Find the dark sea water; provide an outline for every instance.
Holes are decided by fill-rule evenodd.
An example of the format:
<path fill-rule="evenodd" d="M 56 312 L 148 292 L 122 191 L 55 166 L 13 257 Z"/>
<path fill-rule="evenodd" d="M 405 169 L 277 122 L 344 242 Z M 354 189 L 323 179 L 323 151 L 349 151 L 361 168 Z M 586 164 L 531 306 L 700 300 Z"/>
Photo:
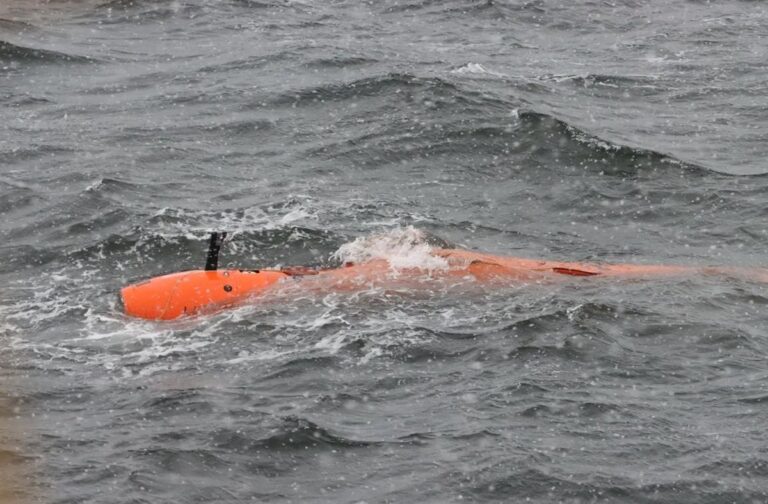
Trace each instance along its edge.
<path fill-rule="evenodd" d="M 751 1 L 290 0 L 0 0 L 0 502 L 197 503 L 271 502 L 384 503 L 523 502 L 544 503 L 768 503 L 768 285 L 743 279 L 696 277 L 624 282 L 579 279 L 556 285 L 345 293 L 289 291 L 222 313 L 162 324 L 128 319 L 116 306 L 119 287 L 156 274 L 202 267 L 209 230 L 234 233 L 223 252 L 224 266 L 329 265 L 344 243 L 393 257 L 409 252 L 394 245 L 413 237 L 489 252 L 551 259 L 684 264 L 768 265 L 768 4 Z"/>

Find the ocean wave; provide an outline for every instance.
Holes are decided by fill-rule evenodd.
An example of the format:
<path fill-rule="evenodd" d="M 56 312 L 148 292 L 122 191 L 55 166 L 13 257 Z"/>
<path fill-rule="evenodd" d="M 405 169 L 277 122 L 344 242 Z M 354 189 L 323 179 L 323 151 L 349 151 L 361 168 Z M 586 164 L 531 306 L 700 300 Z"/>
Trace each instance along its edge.
<path fill-rule="evenodd" d="M 422 11 L 436 7 L 436 11 L 441 12 L 449 8 L 453 5 L 458 5 L 460 8 L 470 6 L 479 2 L 487 2 L 487 0 L 452 0 L 448 1 L 442 0 L 412 0 L 410 1 L 397 1 L 392 5 L 387 5 L 382 11 L 387 14 L 393 14 L 409 12 Z"/>
<path fill-rule="evenodd" d="M 426 330 L 422 328 L 403 331 L 389 331 L 390 343 L 381 342 L 377 345 L 380 351 L 375 355 L 393 361 L 413 364 L 422 363 L 433 364 L 457 361 L 475 362 L 479 349 L 477 344 L 458 345 L 450 345 L 445 341 L 439 339 L 439 332 Z"/>
<path fill-rule="evenodd" d="M 495 18 L 505 18 L 504 9 L 498 3 L 491 0 L 454 0 L 450 1 L 430 0 L 417 0 L 415 1 L 395 2 L 395 5 L 388 5 L 383 9 L 383 13 L 388 15 L 403 14 L 413 14 L 417 13 L 421 16 L 431 14 L 437 15 L 441 14 L 456 15 L 462 15 L 483 14 L 490 15 Z"/>
<path fill-rule="evenodd" d="M 309 68 L 326 69 L 337 69 L 351 67 L 356 67 L 373 64 L 378 62 L 378 60 L 372 58 L 361 56 L 343 56 L 339 55 L 334 57 L 322 58 L 315 58 L 303 64 Z"/>
<path fill-rule="evenodd" d="M 216 134 L 224 136 L 228 139 L 233 137 L 244 136 L 251 138 L 277 128 L 277 124 L 273 119 L 230 119 L 215 123 L 205 122 L 196 124 L 189 122 L 182 125 L 162 126 L 136 126 L 123 128 L 111 138 L 116 142 L 157 139 L 160 134 L 165 138 L 187 136 L 194 137 L 204 134 Z M 168 100 L 175 102 L 180 98 L 163 97 L 163 101 Z"/>
<path fill-rule="evenodd" d="M 107 15 L 99 21 L 103 24 L 144 23 L 156 21 L 161 22 L 176 16 L 181 15 L 190 17 L 202 11 L 202 7 L 190 2 L 175 0 L 109 0 L 96 6 L 96 9 L 105 11 Z"/>
<path fill-rule="evenodd" d="M 389 74 L 367 77 L 344 83 L 330 83 L 318 86 L 283 93 L 272 100 L 272 104 L 299 106 L 313 103 L 342 101 L 392 93 L 399 93 L 405 89 L 416 89 L 425 88 L 436 94 L 457 94 L 458 88 L 447 81 L 434 77 L 419 77 L 405 73 L 387 73 Z"/>
<path fill-rule="evenodd" d="M 599 465 L 590 467 L 585 472 L 560 469 L 542 461 L 538 463 L 527 462 L 519 464 L 495 465 L 457 477 L 455 484 L 467 489 L 475 498 L 486 500 L 505 500 L 511 494 L 522 500 L 549 502 L 554 494 L 558 500 L 572 502 L 619 501 L 623 502 L 646 501 L 653 495 L 652 502 L 683 502 L 687 503 L 710 502 L 754 502 L 763 500 L 766 494 L 756 485 L 746 480 L 720 481 L 714 479 L 690 477 L 678 470 L 666 473 L 662 476 L 654 471 L 644 473 L 642 479 Z"/>
<path fill-rule="evenodd" d="M 666 90 L 666 87 L 660 86 L 658 78 L 653 76 L 639 75 L 617 75 L 609 74 L 590 73 L 582 75 L 560 75 L 550 74 L 539 76 L 538 80 L 555 82 L 560 83 L 565 82 L 573 84 L 580 87 L 599 87 L 599 86 L 624 90 L 628 88 L 634 89 L 641 88 L 651 91 L 659 91 Z"/>
<path fill-rule="evenodd" d="M 298 378 L 307 374 L 312 373 L 319 369 L 338 369 L 339 360 L 333 356 L 314 356 L 312 357 L 304 357 L 294 358 L 282 364 L 275 370 L 266 375 L 262 378 L 264 381 L 290 379 Z"/>
<path fill-rule="evenodd" d="M 277 6 L 277 2 L 266 2 L 255 0 L 230 0 L 232 4 L 249 8 L 258 9 L 271 8 Z"/>
<path fill-rule="evenodd" d="M 247 431 L 240 430 L 224 429 L 216 431 L 211 442 L 214 447 L 236 453 L 255 453 L 264 451 L 309 450 L 330 450 L 336 448 L 360 448 L 378 445 L 380 442 L 356 440 L 322 427 L 312 421 L 296 416 L 287 416 L 279 418 L 278 424 L 271 427 L 272 434 L 265 437 L 249 436 Z"/>
<path fill-rule="evenodd" d="M 228 3 L 238 6 L 257 9 L 268 8 L 287 8 L 299 11 L 305 10 L 312 5 L 304 2 L 292 0 L 274 0 L 270 1 L 254 0 L 227 0 Z"/>
<path fill-rule="evenodd" d="M 25 161 L 35 160 L 46 157 L 52 157 L 61 158 L 73 154 L 77 151 L 73 148 L 56 145 L 42 144 L 33 145 L 25 147 L 14 147 L 8 150 L 0 151 L 0 161 L 10 164 Z"/>
<path fill-rule="evenodd" d="M 628 490 L 616 485 L 602 485 L 576 480 L 562 476 L 556 471 L 550 471 L 544 463 L 534 464 L 540 468 L 531 467 L 533 463 L 529 460 L 522 464 L 505 468 L 496 465 L 473 471 L 456 482 L 469 486 L 468 491 L 477 498 L 485 500 L 504 500 L 505 496 L 513 495 L 522 500 L 535 500 L 556 494 L 558 499 L 568 499 L 574 502 L 594 502 L 598 497 L 619 499 L 628 497 Z M 630 484 L 629 480 L 620 483 Z"/>
<path fill-rule="evenodd" d="M 306 155 L 326 159 L 348 158 L 364 166 L 371 159 L 389 162 L 408 162 L 441 156 L 475 154 L 480 148 L 486 155 L 507 156 L 525 153 L 551 166 L 579 165 L 608 174 L 624 176 L 665 167 L 689 174 L 711 171 L 708 167 L 685 161 L 663 152 L 622 144 L 599 136 L 552 113 L 539 112 L 523 102 L 489 93 L 480 93 L 439 77 L 418 77 L 408 74 L 385 74 L 343 83 L 335 83 L 284 93 L 274 99 L 273 103 L 303 107 L 338 101 L 343 102 L 367 98 L 367 107 L 376 106 L 371 111 L 360 110 L 361 119 L 393 105 L 399 110 L 398 114 L 389 113 L 393 120 L 384 128 L 364 128 L 353 138 L 329 142 L 309 150 Z M 455 71 L 493 75 L 481 66 L 465 66 Z M 418 117 L 430 117 L 430 127 L 421 127 Z M 605 77 L 601 82 L 615 82 L 619 77 Z M 382 101 L 371 101 L 376 96 Z"/>
<path fill-rule="evenodd" d="M 33 189 L 29 187 L 10 185 L 0 179 L 0 196 L 2 196 L 2 200 L 0 200 L 0 213 L 5 220 L 14 214 L 18 214 L 26 210 L 30 207 L 38 206 L 45 201 L 44 196 Z M 3 224 L 0 228 L 6 227 Z"/>
<path fill-rule="evenodd" d="M 573 141 L 572 145 L 580 150 L 566 151 L 566 155 L 570 154 L 578 160 L 588 160 L 590 165 L 607 174 L 624 175 L 641 172 L 645 169 L 652 170 L 658 170 L 660 166 L 670 166 L 688 174 L 702 173 L 712 171 L 703 166 L 681 160 L 671 155 L 649 149 L 629 146 L 607 140 L 592 134 L 553 115 L 530 111 L 523 111 L 519 113 L 521 122 L 526 125 L 526 135 L 533 135 L 537 137 L 555 134 L 559 137 Z"/>
<path fill-rule="evenodd" d="M 28 267 L 40 267 L 60 259 L 59 250 L 48 247 L 36 247 L 31 245 L 17 244 L 0 246 L 0 253 L 4 254 L 4 259 L 0 267 L 0 273 L 10 273 L 21 270 Z"/>
<path fill-rule="evenodd" d="M 95 59 L 88 57 L 76 55 L 45 49 L 38 49 L 21 46 L 0 40 L 0 65 L 13 68 L 21 64 L 32 63 L 47 63 L 52 64 L 77 63 L 81 64 L 88 63 L 96 63 Z"/>
<path fill-rule="evenodd" d="M 245 70 L 250 71 L 263 68 L 268 65 L 274 63 L 284 63 L 299 60 L 300 53 L 294 50 L 284 50 L 267 54 L 251 56 L 219 63 L 211 64 L 199 68 L 198 72 L 216 74 L 233 71 Z M 204 99 L 207 95 L 203 92 L 196 95 L 200 99 Z"/>
<path fill-rule="evenodd" d="M 185 389 L 183 390 L 177 390 L 166 393 L 159 397 L 155 397 L 144 402 L 141 406 L 148 418 L 165 418 L 176 415 L 197 415 L 208 414 L 214 411 L 214 404 L 206 398 L 202 391 Z"/>
<path fill-rule="evenodd" d="M 176 0 L 109 0 L 98 5 L 97 8 L 106 9 L 118 9 L 125 10 L 142 8 L 147 6 L 168 5 L 168 6 L 181 4 Z"/>
<path fill-rule="evenodd" d="M 50 99 L 37 96 L 33 96 L 27 93 L 9 93 L 2 96 L 0 96 L 0 102 L 11 107 L 24 107 L 54 103 Z"/>
<path fill-rule="evenodd" d="M 490 70 L 481 64 L 477 63 L 469 63 L 453 69 L 449 72 L 456 75 L 487 76 L 498 78 L 506 79 L 507 75 Z"/>
<path fill-rule="evenodd" d="M 768 459 L 755 456 L 745 456 L 732 459 L 723 459 L 703 464 L 694 470 L 695 473 L 700 473 L 710 475 L 716 474 L 725 477 L 748 478 L 758 478 L 763 479 L 768 477 Z"/>
<path fill-rule="evenodd" d="M 129 454 L 134 459 L 149 463 L 163 471 L 172 471 L 173 473 L 190 475 L 197 474 L 204 475 L 215 469 L 227 467 L 229 462 L 213 453 L 211 450 L 201 449 L 165 448 L 155 447 L 130 450 Z"/>
<path fill-rule="evenodd" d="M 570 362 L 574 362 L 583 359 L 586 354 L 583 350 L 565 340 L 564 344 L 552 345 L 522 345 L 517 347 L 506 353 L 505 360 L 512 360 L 524 362 L 543 360 L 549 361 L 553 359 L 564 360 Z"/>
<path fill-rule="evenodd" d="M 0 32 L 7 32 L 12 33 L 16 35 L 29 32 L 36 32 L 40 30 L 33 24 L 21 21 L 3 18 L 0 18 Z"/>

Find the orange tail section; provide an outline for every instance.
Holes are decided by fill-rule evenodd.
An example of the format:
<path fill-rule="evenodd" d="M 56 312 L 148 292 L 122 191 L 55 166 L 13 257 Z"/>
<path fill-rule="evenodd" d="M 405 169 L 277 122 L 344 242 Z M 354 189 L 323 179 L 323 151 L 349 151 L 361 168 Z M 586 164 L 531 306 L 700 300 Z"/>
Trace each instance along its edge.
<path fill-rule="evenodd" d="M 125 313 L 131 316 L 155 320 L 168 320 L 200 312 L 208 308 L 231 306 L 267 288 L 289 275 L 281 271 L 195 270 L 161 276 L 123 288 L 121 292 Z"/>

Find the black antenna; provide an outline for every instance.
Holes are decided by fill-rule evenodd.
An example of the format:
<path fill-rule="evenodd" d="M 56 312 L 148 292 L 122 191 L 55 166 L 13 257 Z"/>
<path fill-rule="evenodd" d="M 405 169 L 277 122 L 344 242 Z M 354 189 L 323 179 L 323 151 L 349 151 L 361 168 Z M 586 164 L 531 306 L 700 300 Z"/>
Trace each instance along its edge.
<path fill-rule="evenodd" d="M 227 235 L 227 232 L 214 232 L 211 233 L 205 267 L 205 271 L 212 271 L 217 270 L 218 266 L 219 251 Z"/>

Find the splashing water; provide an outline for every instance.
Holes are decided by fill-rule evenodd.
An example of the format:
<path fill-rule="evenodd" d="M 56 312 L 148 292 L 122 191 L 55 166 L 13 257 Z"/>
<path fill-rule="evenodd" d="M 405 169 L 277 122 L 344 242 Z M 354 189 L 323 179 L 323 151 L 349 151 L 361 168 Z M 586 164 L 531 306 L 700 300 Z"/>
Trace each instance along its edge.
<path fill-rule="evenodd" d="M 345 262 L 359 263 L 374 260 L 386 260 L 393 269 L 419 268 L 429 270 L 447 269 L 448 264 L 445 259 L 432 255 L 432 247 L 428 244 L 426 234 L 411 226 L 404 228 L 397 228 L 381 233 L 358 238 L 351 242 L 344 244 L 333 254 L 333 258 Z"/>

